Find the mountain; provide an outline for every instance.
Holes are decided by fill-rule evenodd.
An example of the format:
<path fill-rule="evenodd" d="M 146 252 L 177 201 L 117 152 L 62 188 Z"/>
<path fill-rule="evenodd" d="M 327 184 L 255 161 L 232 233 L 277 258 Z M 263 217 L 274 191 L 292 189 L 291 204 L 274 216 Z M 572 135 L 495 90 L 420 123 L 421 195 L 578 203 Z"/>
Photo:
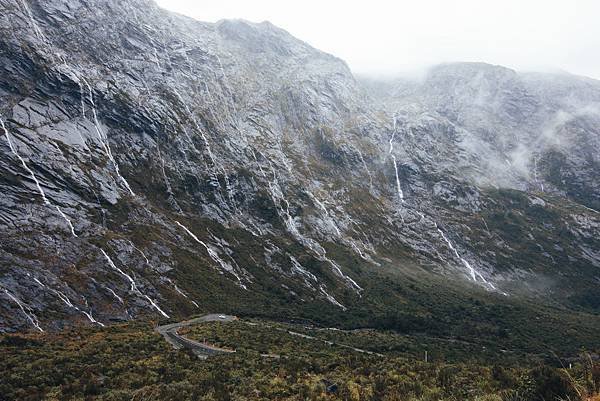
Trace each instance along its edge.
<path fill-rule="evenodd" d="M 594 344 L 594 333 L 600 327 L 598 285 L 600 278 L 600 191 L 598 175 L 600 81 L 566 75 L 524 74 L 500 67 L 470 62 L 433 67 L 421 81 L 356 79 L 343 61 L 317 50 L 267 22 L 258 24 L 237 20 L 208 24 L 167 12 L 147 0 L 0 0 L 0 116 L 1 120 L 0 187 L 0 331 L 53 331 L 76 325 L 101 326 L 134 319 L 175 319 L 206 311 L 307 320 L 355 327 L 372 326 L 494 339 L 515 344 L 535 330 L 541 347 L 547 340 L 559 346 L 566 332 L 572 334 L 571 348 Z"/>
<path fill-rule="evenodd" d="M 480 185 L 515 189 L 523 191 L 550 193 L 569 198 L 585 206 L 596 209 L 600 207 L 596 174 L 598 160 L 593 150 L 599 147 L 597 131 L 600 100 L 599 94 L 600 82 L 582 77 L 532 73 L 520 74 L 507 68 L 479 63 L 458 63 L 437 66 L 429 70 L 422 82 L 397 80 L 381 89 L 369 82 L 365 82 L 381 103 L 390 106 L 391 110 L 407 115 L 410 122 L 424 115 L 446 124 L 459 132 L 460 150 L 466 157 L 479 159 L 469 165 L 472 180 Z"/>

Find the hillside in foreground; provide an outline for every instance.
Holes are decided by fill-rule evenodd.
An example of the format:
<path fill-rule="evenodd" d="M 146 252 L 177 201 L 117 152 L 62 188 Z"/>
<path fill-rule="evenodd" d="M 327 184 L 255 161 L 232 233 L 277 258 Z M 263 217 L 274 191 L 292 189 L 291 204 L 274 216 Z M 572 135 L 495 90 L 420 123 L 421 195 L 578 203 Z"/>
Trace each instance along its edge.
<path fill-rule="evenodd" d="M 184 350 L 175 350 L 148 324 L 123 324 L 104 329 L 76 329 L 42 338 L 38 335 L 7 335 L 0 338 L 1 361 L 0 370 L 11 373 L 0 378 L 0 399 L 39 400 L 97 399 L 102 400 L 192 400 L 405 400 L 409 401 L 472 400 L 484 401 L 577 399 L 598 390 L 600 383 L 600 366 L 588 359 L 591 353 L 582 353 L 580 357 L 561 361 L 555 358 L 485 347 L 475 343 L 416 335 L 401 335 L 393 332 L 368 330 L 342 331 L 326 328 L 253 319 L 242 319 L 229 323 L 208 323 L 187 327 L 183 333 L 187 337 L 237 351 L 203 360 Z M 560 363 L 572 367 L 565 370 Z"/>

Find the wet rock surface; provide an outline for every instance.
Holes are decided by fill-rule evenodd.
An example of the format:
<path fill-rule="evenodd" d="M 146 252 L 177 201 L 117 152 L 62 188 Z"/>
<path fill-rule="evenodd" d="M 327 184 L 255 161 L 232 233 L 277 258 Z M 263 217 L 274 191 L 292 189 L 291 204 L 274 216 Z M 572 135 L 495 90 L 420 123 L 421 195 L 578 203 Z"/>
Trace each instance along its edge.
<path fill-rule="evenodd" d="M 226 312 L 257 304 L 273 311 L 311 307 L 334 311 L 346 310 L 367 296 L 376 272 L 439 274 L 468 291 L 487 291 L 502 297 L 550 297 L 569 306 L 595 308 L 587 296 L 597 286 L 600 261 L 600 191 L 598 173 L 600 83 L 578 77 L 526 74 L 484 64 L 460 64 L 436 67 L 422 82 L 368 82 L 355 79 L 343 61 L 312 48 L 271 24 L 226 20 L 211 25 L 166 12 L 145 0 L 105 1 L 81 0 L 0 0 L 0 233 L 0 331 L 60 329 L 73 324 L 104 324 L 137 318 L 183 317 L 215 305 Z"/>

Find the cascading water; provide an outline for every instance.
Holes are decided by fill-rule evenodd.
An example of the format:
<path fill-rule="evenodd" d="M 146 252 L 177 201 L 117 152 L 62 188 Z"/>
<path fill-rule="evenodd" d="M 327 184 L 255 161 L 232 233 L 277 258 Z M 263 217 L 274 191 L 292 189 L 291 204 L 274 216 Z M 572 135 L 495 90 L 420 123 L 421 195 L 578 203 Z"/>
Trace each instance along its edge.
<path fill-rule="evenodd" d="M 109 159 L 113 166 L 118 177 L 121 181 L 129 193 L 133 196 L 135 195 L 126 179 L 120 174 L 119 167 L 112 153 L 109 143 L 107 135 L 101 129 L 97 114 L 96 107 L 91 86 L 84 78 L 80 78 L 86 86 L 88 90 L 88 99 L 89 101 L 93 119 L 93 123 L 99 140 L 103 148 L 106 155 Z"/>
<path fill-rule="evenodd" d="M 316 276 L 304 268 L 297 260 L 297 259 L 290 255 L 287 255 L 292 263 L 292 273 L 299 275 L 302 277 L 307 287 L 314 289 L 314 288 L 311 282 L 318 283 L 318 280 Z"/>
<path fill-rule="evenodd" d="M 102 253 L 107 260 L 109 264 L 113 269 L 117 271 L 128 280 L 131 286 L 131 291 L 137 295 L 144 298 L 162 315 L 167 318 L 171 317 L 163 311 L 154 300 L 153 300 L 148 296 L 144 294 L 139 290 L 137 285 L 133 278 L 115 265 L 115 264 L 106 252 L 102 249 L 100 249 Z"/>
<path fill-rule="evenodd" d="M 117 294 L 116 293 L 112 288 L 108 287 L 105 288 L 112 294 L 115 299 L 116 299 L 122 304 L 124 305 L 125 303 L 122 297 L 121 297 Z"/>
<path fill-rule="evenodd" d="M 323 211 L 331 226 L 334 230 L 339 238 L 340 237 L 343 236 L 342 235 L 334 219 L 329 212 L 325 205 L 309 190 L 306 191 L 306 192 L 316 205 Z"/>
<path fill-rule="evenodd" d="M 226 262 L 210 247 L 206 243 L 200 239 L 186 227 L 178 221 L 174 222 L 185 231 L 195 241 L 203 246 L 206 250 L 211 259 L 215 262 L 225 271 L 235 276 L 237 280 L 240 287 L 244 289 L 248 288 L 243 284 L 242 279 L 232 266 Z"/>
<path fill-rule="evenodd" d="M 332 214 L 329 212 L 324 203 L 319 200 L 310 190 L 306 190 L 306 192 L 314 203 L 322 210 L 330 225 L 334 230 L 343 243 L 347 245 L 359 255 L 359 257 L 363 259 L 372 263 L 376 263 L 361 250 L 356 243 L 352 238 L 347 238 L 343 236 Z"/>
<path fill-rule="evenodd" d="M 66 222 L 70 229 L 71 233 L 73 236 L 74 237 L 78 237 L 76 233 L 73 225 L 71 221 L 60 208 L 60 207 L 56 205 L 56 209 Z"/>
<path fill-rule="evenodd" d="M 82 298 L 84 299 L 85 307 L 89 309 L 89 313 L 85 310 L 81 310 L 82 313 L 93 323 L 95 323 L 102 327 L 105 327 L 105 325 L 94 318 L 92 314 L 91 308 L 89 308 L 89 306 L 88 302 L 86 298 L 82 296 Z"/>
<path fill-rule="evenodd" d="M 280 187 L 275 169 L 272 162 L 260 151 L 261 156 L 267 160 L 271 169 L 273 181 L 270 180 L 258 162 L 256 156 L 253 151 L 254 157 L 264 178 L 267 182 L 270 196 L 280 218 L 284 223 L 288 232 L 308 248 L 314 252 L 318 259 L 331 265 L 334 273 L 348 283 L 350 288 L 360 295 L 362 288 L 351 278 L 343 273 L 340 268 L 335 262 L 328 258 L 325 249 L 317 242 L 301 234 L 298 229 L 295 221 L 290 212 L 290 205 Z M 320 208 L 325 206 L 313 195 L 313 199 L 320 204 Z M 337 224 L 335 230 L 340 234 Z M 313 194 L 309 192 L 309 197 Z M 334 225 L 335 223 L 333 220 L 331 220 Z"/>
<path fill-rule="evenodd" d="M 434 223 L 437 231 L 446 243 L 450 249 L 466 268 L 472 281 L 476 282 L 480 281 L 491 290 L 497 290 L 494 284 L 490 282 L 479 272 L 465 259 L 459 254 L 455 246 L 438 226 L 437 223 Z"/>
<path fill-rule="evenodd" d="M 5 125 L 4 121 L 0 117 L 0 125 L 5 133 L 5 137 L 8 143 L 10 149 L 13 154 L 18 158 L 22 165 L 25 170 L 29 173 L 37 188 L 43 200 L 44 204 L 50 205 L 50 203 L 46 196 L 45 192 L 43 190 L 39 181 L 32 170 L 28 166 L 23 158 L 19 155 L 10 138 L 10 135 Z"/>
<path fill-rule="evenodd" d="M 38 278 L 34 278 L 34 280 L 40 287 L 49 291 L 57 297 L 70 308 L 74 309 L 79 312 L 80 312 L 86 316 L 90 322 L 97 324 L 102 327 L 106 326 L 92 317 L 91 308 L 89 312 L 81 309 L 77 306 L 70 300 L 66 294 L 41 282 Z M 84 300 L 86 307 L 90 308 L 89 307 L 87 300 L 84 296 L 81 296 Z"/>
<path fill-rule="evenodd" d="M 46 47 L 48 44 L 48 40 L 42 32 L 34 18 L 30 8 L 25 0 L 20 0 L 20 2 L 24 9 L 25 13 L 29 19 L 30 22 L 35 35 L 39 41 L 43 43 Z"/>
<path fill-rule="evenodd" d="M 199 308 L 199 306 L 195 301 L 191 300 L 187 294 L 178 287 L 176 283 L 172 280 L 168 278 L 166 280 L 172 285 L 176 292 L 188 300 L 197 308 Z"/>
<path fill-rule="evenodd" d="M 331 295 L 325 290 L 324 285 L 321 285 L 319 288 L 320 292 L 324 295 L 329 302 L 339 307 L 344 311 L 348 310 L 347 309 L 345 306 L 338 301 Z"/>
<path fill-rule="evenodd" d="M 6 288 L 2 288 L 8 297 L 15 303 L 16 303 L 22 312 L 34 327 L 41 332 L 44 332 L 40 325 L 37 316 L 33 312 L 31 307 L 26 304 L 22 302 L 13 294 L 8 290 Z"/>
<path fill-rule="evenodd" d="M 81 82 L 82 82 L 87 86 L 89 95 L 89 100 L 93 117 L 93 122 L 100 142 L 107 156 L 113 165 L 114 168 L 117 175 L 131 195 L 135 196 L 131 188 L 125 178 L 120 173 L 119 167 L 114 158 L 108 141 L 108 137 L 103 133 L 100 127 L 97 115 L 96 108 L 91 87 L 85 79 L 75 72 L 75 70 L 67 64 L 66 60 L 60 54 L 56 53 L 59 57 L 60 61 L 74 74 L 74 78 L 80 87 L 80 91 L 82 96 L 81 100 L 82 114 L 85 118 L 85 103 L 83 93 L 84 91 Z M 25 0 L 20 0 L 30 21 L 38 39 L 50 50 L 53 46 L 43 33 L 37 24 L 33 15 Z M 80 136 L 84 145 L 87 146 L 84 138 Z"/>
<path fill-rule="evenodd" d="M 214 187 L 222 190 L 220 182 L 214 169 L 220 170 L 220 172 L 225 182 L 225 191 L 229 200 L 231 207 L 237 211 L 237 206 L 226 170 L 221 164 L 217 163 L 210 146 L 210 143 L 204 132 L 204 131 L 197 121 L 188 105 L 184 100 L 177 90 L 173 88 L 173 91 L 183 105 L 189 117 L 192 121 L 202 139 L 205 146 L 206 152 L 210 161 L 211 165 L 210 173 L 211 177 L 211 183 Z M 190 138 L 190 143 L 192 143 Z"/>
<path fill-rule="evenodd" d="M 130 243 L 133 248 L 134 249 L 140 253 L 144 259 L 146 263 L 146 264 L 150 265 L 150 261 L 149 260 L 143 251 L 137 247 L 135 245 L 131 240 L 127 241 Z"/>
<path fill-rule="evenodd" d="M 393 130 L 392 135 L 389 140 L 389 150 L 388 154 L 391 156 L 393 163 L 395 171 L 395 175 L 397 191 L 398 197 L 400 202 L 404 204 L 404 196 L 400 181 L 398 168 L 396 156 L 393 154 L 394 148 L 393 142 L 396 134 L 396 118 L 394 115 L 393 122 Z"/>
<path fill-rule="evenodd" d="M 533 160 L 534 162 L 534 179 L 536 183 L 540 186 L 541 192 L 544 192 L 544 183 L 538 179 L 538 173 L 537 156 L 534 156 Z"/>
<path fill-rule="evenodd" d="M 369 178 L 369 185 L 372 190 L 373 187 L 373 177 L 371 171 L 370 171 L 366 162 L 360 149 L 357 147 L 353 145 L 353 147 L 358 153 L 361 161 Z"/>
<path fill-rule="evenodd" d="M 497 287 L 493 283 L 488 280 L 464 258 L 459 253 L 455 245 L 446 235 L 432 218 L 419 211 L 415 212 L 421 217 L 418 223 L 425 221 L 430 221 L 433 225 L 437 232 L 444 241 L 447 246 L 466 269 L 468 276 L 473 282 L 482 284 L 484 287 L 494 291 L 498 291 Z M 486 228 L 489 232 L 486 221 L 482 219 Z M 508 296 L 507 293 L 500 291 L 501 294 Z"/>
<path fill-rule="evenodd" d="M 3 130 L 10 149 L 12 153 L 16 156 L 21 163 L 23 168 L 28 172 L 31 178 L 34 182 L 38 191 L 40 194 L 45 205 L 52 206 L 43 189 L 40 182 L 31 168 L 27 164 L 24 159 L 20 156 L 11 140 L 9 132 L 6 127 L 4 122 L 2 118 L 0 118 L 0 126 Z M 73 236 L 77 237 L 75 230 L 71 221 L 61 209 L 58 205 L 54 205 L 55 208 L 67 224 Z"/>

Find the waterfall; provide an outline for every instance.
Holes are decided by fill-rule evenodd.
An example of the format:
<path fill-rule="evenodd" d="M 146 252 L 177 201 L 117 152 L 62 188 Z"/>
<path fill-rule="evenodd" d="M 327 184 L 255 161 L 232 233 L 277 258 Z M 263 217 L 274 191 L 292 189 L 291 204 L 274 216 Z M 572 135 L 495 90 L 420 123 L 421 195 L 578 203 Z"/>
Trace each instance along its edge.
<path fill-rule="evenodd" d="M 324 295 L 329 302 L 339 307 L 344 311 L 348 310 L 347 309 L 344 305 L 339 302 L 325 290 L 323 285 L 322 284 L 319 288 L 320 292 Z"/>
<path fill-rule="evenodd" d="M 180 227 L 190 236 L 198 243 L 202 245 L 206 250 L 211 259 L 215 262 L 224 270 L 235 276 L 241 288 L 246 289 L 248 288 L 242 283 L 242 279 L 232 266 L 226 262 L 210 247 L 206 243 L 200 239 L 186 227 L 178 221 L 174 222 Z"/>
<path fill-rule="evenodd" d="M 42 283 L 38 278 L 34 278 L 34 280 L 38 285 L 44 289 L 47 289 L 55 295 L 64 303 L 70 308 L 74 309 L 79 312 L 80 312 L 86 316 L 90 322 L 97 324 L 103 327 L 106 325 L 94 319 L 91 314 L 91 310 L 88 312 L 79 308 L 78 306 L 74 305 L 67 295 L 60 291 Z M 87 308 L 88 306 L 89 308 L 87 300 L 84 296 L 81 297 L 84 299 Z"/>
<path fill-rule="evenodd" d="M 5 288 L 3 288 L 4 291 L 11 300 L 17 304 L 22 312 L 34 327 L 41 332 L 44 332 L 40 325 L 37 316 L 33 312 L 31 307 L 26 304 L 21 302 L 18 298 Z"/>
<path fill-rule="evenodd" d="M 393 142 L 396 134 L 396 118 L 394 115 L 393 120 L 393 131 L 391 136 L 389 140 L 389 149 L 388 153 L 391 157 L 393 162 L 395 172 L 396 186 L 398 196 L 401 203 L 404 203 L 404 196 L 400 181 L 398 168 L 396 156 L 393 154 L 394 148 Z"/>
<path fill-rule="evenodd" d="M 465 259 L 459 254 L 456 248 L 453 243 L 449 240 L 442 230 L 435 224 L 437 230 L 448 246 L 451 251 L 453 252 L 457 259 L 459 259 L 466 268 L 473 282 L 477 282 L 478 278 L 482 281 L 484 285 L 488 286 L 491 290 L 497 290 L 494 284 L 485 279 L 485 277 L 479 272 Z"/>
<path fill-rule="evenodd" d="M 31 168 L 27 164 L 24 159 L 20 156 L 11 140 L 9 132 L 6 127 L 4 121 L 0 117 L 0 126 L 3 130 L 10 149 L 12 153 L 16 156 L 21 163 L 23 167 L 29 174 L 31 178 L 34 182 L 39 193 L 45 205 L 51 206 L 51 203 L 47 197 L 45 192 L 42 187 L 40 182 Z M 55 208 L 67 224 L 73 236 L 77 238 L 73 225 L 71 221 L 65 214 L 58 205 L 55 205 Z"/>
<path fill-rule="evenodd" d="M 137 285 L 133 278 L 115 265 L 115 264 L 106 252 L 101 248 L 100 250 L 112 268 L 117 271 L 128 280 L 131 286 L 131 291 L 135 293 L 135 294 L 144 298 L 162 315 L 167 318 L 171 317 L 163 311 L 154 300 L 153 300 L 148 296 L 144 294 L 139 290 Z"/>
<path fill-rule="evenodd" d="M 119 167 L 112 153 L 109 143 L 107 135 L 103 132 L 100 126 L 97 114 L 96 107 L 91 86 L 89 84 L 84 78 L 80 78 L 87 87 L 88 89 L 88 99 L 90 103 L 93 119 L 94 126 L 99 140 L 106 154 L 113 166 L 118 177 L 122 182 L 125 187 L 132 196 L 136 196 L 135 195 L 127 181 L 120 173 Z"/>

